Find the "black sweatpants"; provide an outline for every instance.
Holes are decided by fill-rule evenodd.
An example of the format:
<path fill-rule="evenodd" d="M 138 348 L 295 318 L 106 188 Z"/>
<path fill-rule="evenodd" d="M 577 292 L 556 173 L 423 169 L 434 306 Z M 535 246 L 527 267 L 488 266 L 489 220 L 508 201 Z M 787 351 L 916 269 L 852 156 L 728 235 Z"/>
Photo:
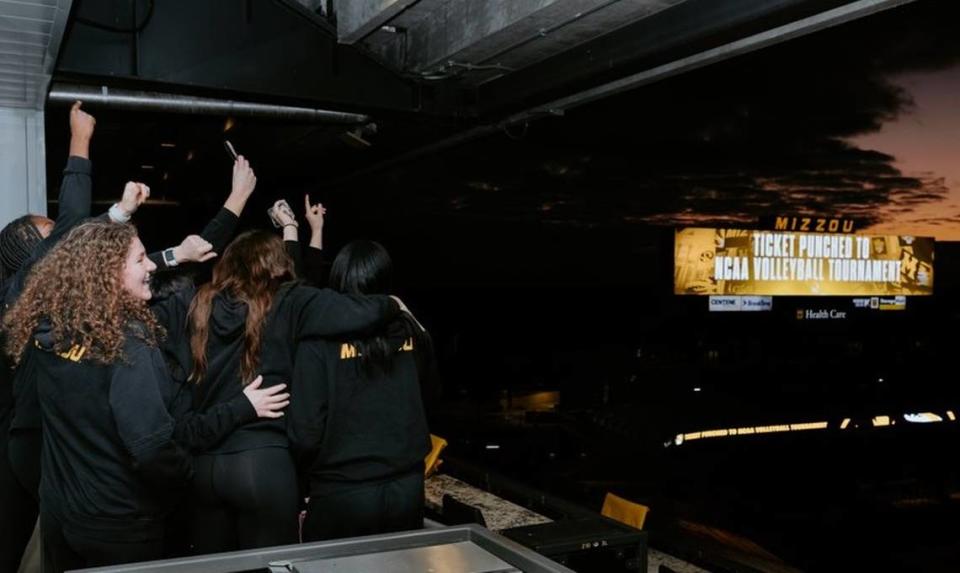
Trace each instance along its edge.
<path fill-rule="evenodd" d="M 347 483 L 343 482 L 311 483 L 311 495 L 303 528 L 303 542 L 316 541 L 419 529 L 423 527 L 424 481 L 423 469 L 421 465 L 416 470 L 392 479 L 373 483 Z"/>
<path fill-rule="evenodd" d="M 298 490 L 294 465 L 288 449 L 278 447 L 267 447 L 229 454 L 211 454 L 198 456 L 195 460 L 196 471 L 193 490 L 194 514 L 192 532 L 194 553 L 202 554 L 298 543 Z"/>
<path fill-rule="evenodd" d="M 0 571 L 17 571 L 22 556 L 32 534 L 38 516 L 37 489 L 29 490 L 29 485 L 21 482 L 13 468 L 8 447 L 8 438 L 6 428 L 2 428 L 0 438 Z"/>
<path fill-rule="evenodd" d="M 163 543 L 161 536 L 151 539 L 131 542 L 111 541 L 70 533 L 64 530 L 59 520 L 49 513 L 41 513 L 41 534 L 43 559 L 42 568 L 44 573 L 59 573 L 69 570 L 155 560 L 162 558 Z"/>

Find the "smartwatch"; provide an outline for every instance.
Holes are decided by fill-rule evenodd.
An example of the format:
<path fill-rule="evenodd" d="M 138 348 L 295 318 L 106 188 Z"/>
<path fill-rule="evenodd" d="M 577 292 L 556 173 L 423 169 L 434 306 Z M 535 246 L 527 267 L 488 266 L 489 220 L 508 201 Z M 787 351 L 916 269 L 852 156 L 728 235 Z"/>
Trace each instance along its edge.
<path fill-rule="evenodd" d="M 174 254 L 174 248 L 167 248 L 162 253 L 164 262 L 167 267 L 177 267 L 178 263 Z"/>

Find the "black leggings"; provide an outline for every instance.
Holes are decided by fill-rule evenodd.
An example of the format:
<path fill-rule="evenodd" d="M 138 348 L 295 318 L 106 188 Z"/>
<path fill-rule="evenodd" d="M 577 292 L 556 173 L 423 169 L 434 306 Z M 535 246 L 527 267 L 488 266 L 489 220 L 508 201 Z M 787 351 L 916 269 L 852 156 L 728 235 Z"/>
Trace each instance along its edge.
<path fill-rule="evenodd" d="M 270 447 L 229 454 L 203 455 L 196 458 L 196 475 L 194 481 L 195 512 L 193 524 L 194 553 L 201 554 L 298 543 L 298 493 L 295 469 L 287 448 Z"/>
<path fill-rule="evenodd" d="M 1 428 L 3 434 L 0 438 L 0 509 L 0 571 L 17 571 L 23 554 L 31 536 L 38 516 L 37 491 L 35 484 L 31 491 L 30 484 L 23 484 L 14 470 L 9 450 L 6 428 Z"/>
<path fill-rule="evenodd" d="M 423 465 L 420 465 L 416 470 L 388 480 L 371 483 L 311 483 L 311 495 L 303 528 L 303 542 L 316 541 L 417 529 L 423 527 L 424 485 Z"/>
<path fill-rule="evenodd" d="M 58 519 L 47 513 L 40 513 L 43 561 L 42 566 L 43 573 L 60 573 L 64 571 L 92 567 L 99 567 L 129 563 L 161 559 L 163 542 L 161 537 L 152 539 L 128 542 L 114 541 L 107 541 L 66 532 Z"/>

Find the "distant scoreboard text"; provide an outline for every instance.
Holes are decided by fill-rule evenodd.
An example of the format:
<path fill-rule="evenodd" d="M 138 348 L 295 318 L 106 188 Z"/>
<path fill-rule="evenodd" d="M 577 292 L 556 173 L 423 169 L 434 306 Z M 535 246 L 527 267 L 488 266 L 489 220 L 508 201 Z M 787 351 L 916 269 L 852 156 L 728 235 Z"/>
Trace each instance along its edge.
<path fill-rule="evenodd" d="M 906 236 L 877 236 L 830 233 L 689 228 L 676 231 L 674 285 L 676 294 L 733 295 L 930 295 L 933 289 L 934 238 Z"/>

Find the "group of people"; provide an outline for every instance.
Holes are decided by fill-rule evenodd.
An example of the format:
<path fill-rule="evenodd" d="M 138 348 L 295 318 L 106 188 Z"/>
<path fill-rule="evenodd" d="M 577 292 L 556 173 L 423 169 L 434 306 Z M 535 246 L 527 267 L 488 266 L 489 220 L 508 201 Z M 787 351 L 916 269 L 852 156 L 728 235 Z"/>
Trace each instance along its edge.
<path fill-rule="evenodd" d="M 423 461 L 430 448 L 423 393 L 435 375 L 429 335 L 397 298 L 390 295 L 391 260 L 385 248 L 372 241 L 354 241 L 341 250 L 327 270 L 321 253 L 325 208 L 305 197 L 305 218 L 311 229 L 310 245 L 301 250 L 297 219 L 288 208 L 271 211 L 283 235 L 254 229 L 233 237 L 241 214 L 256 185 L 256 176 L 244 157 L 236 158 L 230 196 L 202 231 L 165 250 L 148 254 L 129 219 L 150 194 L 147 186 L 128 182 L 120 200 L 101 216 L 92 218 L 90 144 L 96 121 L 76 103 L 70 111 L 71 142 L 55 221 L 27 214 L 0 230 L 4 361 L 0 373 L 0 571 L 15 571 L 39 515 L 44 572 L 421 528 L 423 507 Z M 198 285 L 182 270 L 186 264 L 213 264 L 211 281 Z"/>

